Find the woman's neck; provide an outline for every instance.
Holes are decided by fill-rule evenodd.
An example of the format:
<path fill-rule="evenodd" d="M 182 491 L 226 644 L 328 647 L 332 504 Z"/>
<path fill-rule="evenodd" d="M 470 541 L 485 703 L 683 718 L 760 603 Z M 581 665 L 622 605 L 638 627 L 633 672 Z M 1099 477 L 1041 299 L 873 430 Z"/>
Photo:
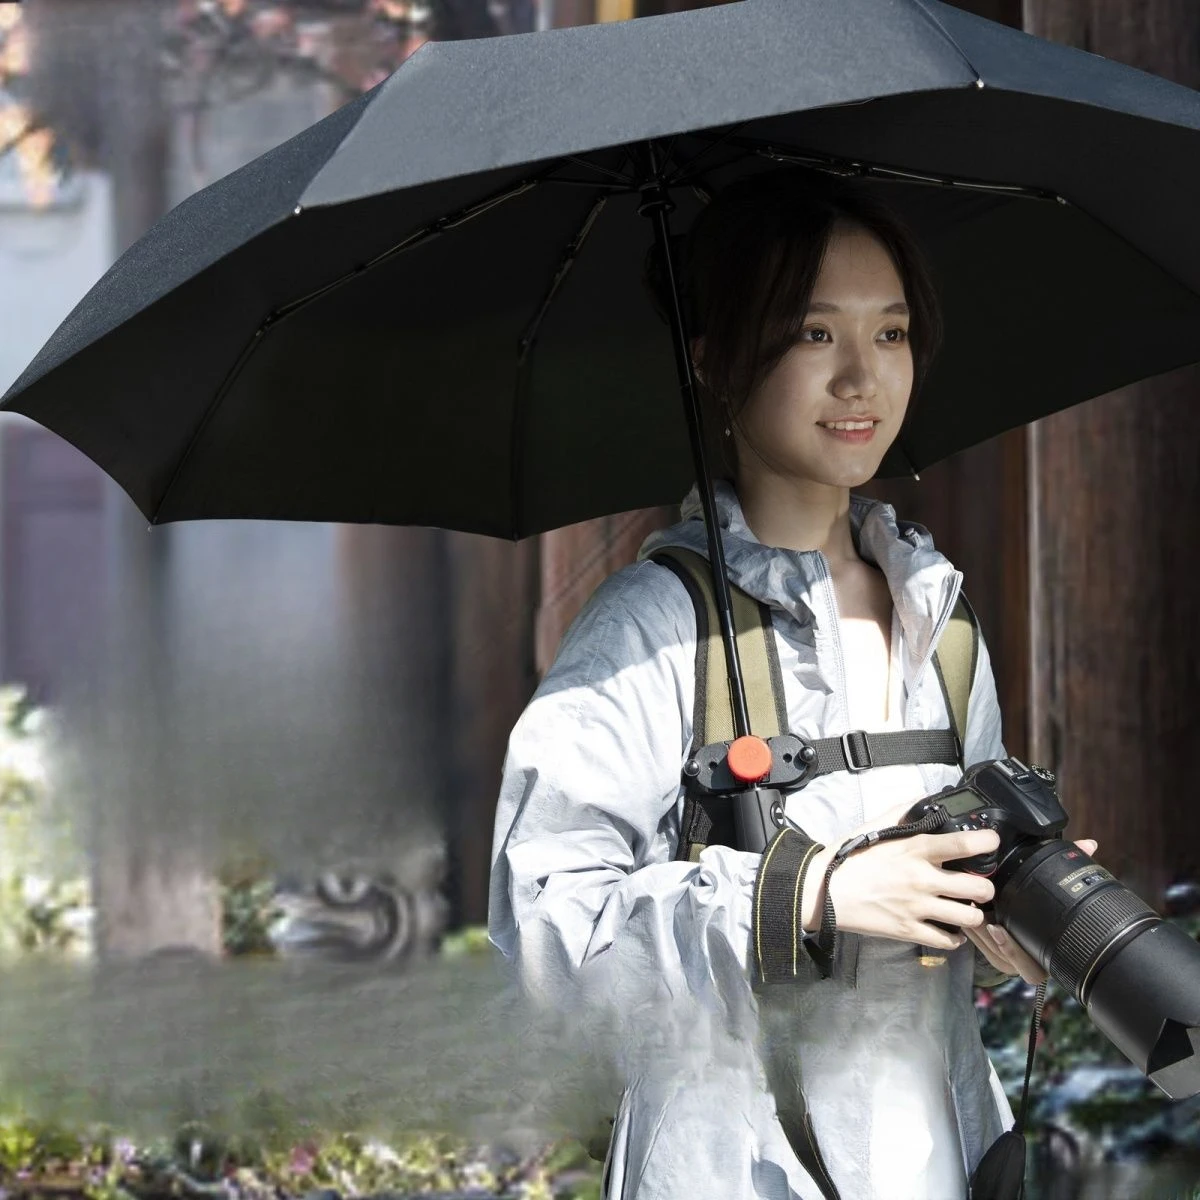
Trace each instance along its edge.
<path fill-rule="evenodd" d="M 851 531 L 849 512 L 850 489 L 805 480 L 789 479 L 765 473 L 758 475 L 743 475 L 736 488 L 743 515 L 754 536 L 764 545 L 798 551 L 821 551 L 834 566 L 858 557 Z"/>

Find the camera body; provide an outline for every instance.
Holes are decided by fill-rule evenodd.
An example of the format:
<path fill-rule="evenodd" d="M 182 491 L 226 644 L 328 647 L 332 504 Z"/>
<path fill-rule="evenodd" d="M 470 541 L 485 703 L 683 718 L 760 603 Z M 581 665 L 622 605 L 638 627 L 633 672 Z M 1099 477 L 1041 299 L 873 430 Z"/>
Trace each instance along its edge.
<path fill-rule="evenodd" d="M 941 824 L 930 831 L 936 834 L 993 828 L 1000 836 L 999 847 L 990 853 L 944 862 L 944 869 L 964 871 L 990 877 L 1014 851 L 1060 837 L 1069 820 L 1054 789 L 1055 775 L 1039 766 L 1028 766 L 1014 757 L 974 764 L 957 784 L 947 786 L 938 793 L 921 799 L 903 816 L 903 825 L 927 818 L 933 811 L 941 814 Z"/>

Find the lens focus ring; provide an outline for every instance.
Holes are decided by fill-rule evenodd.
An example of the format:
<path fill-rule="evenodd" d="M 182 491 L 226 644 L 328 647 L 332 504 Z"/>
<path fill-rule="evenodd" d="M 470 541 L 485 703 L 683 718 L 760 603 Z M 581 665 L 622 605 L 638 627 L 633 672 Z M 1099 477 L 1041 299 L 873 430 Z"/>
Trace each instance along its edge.
<path fill-rule="evenodd" d="M 1147 917 L 1158 919 L 1158 914 L 1136 895 L 1124 887 L 1107 888 L 1080 907 L 1057 941 L 1049 965 L 1049 974 L 1079 1000 L 1078 987 L 1096 959 L 1129 927 Z"/>

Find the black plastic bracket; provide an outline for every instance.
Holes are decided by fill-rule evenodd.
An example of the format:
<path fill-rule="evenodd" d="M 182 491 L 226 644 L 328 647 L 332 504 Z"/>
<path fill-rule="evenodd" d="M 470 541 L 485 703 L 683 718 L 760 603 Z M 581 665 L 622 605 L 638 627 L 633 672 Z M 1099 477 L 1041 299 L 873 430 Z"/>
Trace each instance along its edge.
<path fill-rule="evenodd" d="M 816 748 L 807 740 L 795 734 L 781 734 L 766 740 L 771 750 L 772 764 L 769 775 L 761 781 L 754 781 L 760 786 L 786 792 L 796 790 L 805 785 L 817 758 Z M 684 782 L 691 789 L 702 794 L 725 795 L 745 791 L 748 783 L 734 777 L 728 766 L 727 757 L 731 741 L 708 745 L 694 752 L 683 767 Z"/>

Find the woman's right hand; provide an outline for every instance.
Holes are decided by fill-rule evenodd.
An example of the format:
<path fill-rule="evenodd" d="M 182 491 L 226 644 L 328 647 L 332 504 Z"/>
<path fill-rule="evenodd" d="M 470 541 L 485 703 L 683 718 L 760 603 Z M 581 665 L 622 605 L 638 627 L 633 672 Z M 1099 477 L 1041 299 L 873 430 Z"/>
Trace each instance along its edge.
<path fill-rule="evenodd" d="M 944 862 L 989 852 L 999 846 L 999 836 L 993 829 L 939 834 L 922 834 L 881 842 L 851 854 L 832 874 L 830 886 L 838 930 L 911 942 L 938 949 L 955 949 L 967 940 L 960 934 L 949 934 L 928 922 L 937 920 L 956 927 L 982 928 L 984 914 L 971 903 L 982 904 L 994 898 L 994 887 L 988 878 L 942 867 Z M 804 931 L 815 932 L 820 926 L 824 902 L 823 876 L 837 848 L 851 836 L 896 825 L 912 805 L 911 801 L 889 811 L 817 853 L 805 878 L 802 915 Z"/>

